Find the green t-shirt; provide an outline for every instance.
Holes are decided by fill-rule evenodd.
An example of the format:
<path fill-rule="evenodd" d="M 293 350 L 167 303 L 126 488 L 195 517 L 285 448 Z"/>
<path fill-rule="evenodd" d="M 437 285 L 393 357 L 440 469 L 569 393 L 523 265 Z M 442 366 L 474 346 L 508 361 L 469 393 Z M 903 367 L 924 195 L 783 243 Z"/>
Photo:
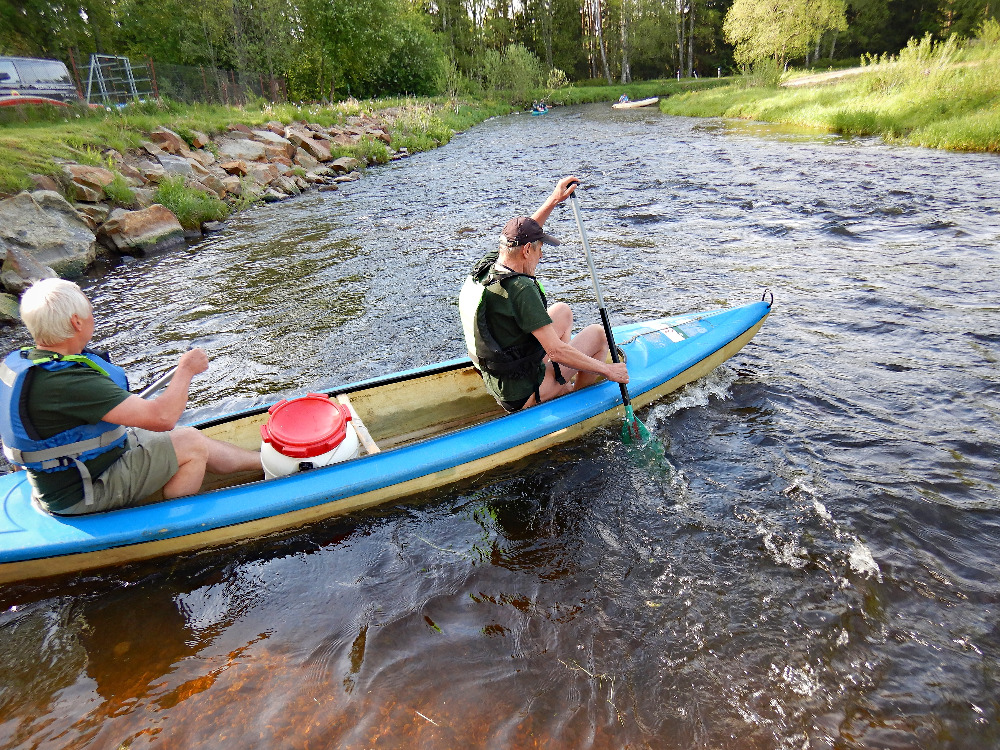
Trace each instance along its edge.
<path fill-rule="evenodd" d="M 29 420 L 43 440 L 66 430 L 86 424 L 98 424 L 107 413 L 127 399 L 130 393 L 117 385 L 108 377 L 87 366 L 73 366 L 52 372 L 36 366 L 30 385 L 27 408 Z M 83 500 L 83 487 L 79 472 L 74 466 L 61 471 L 51 472 L 28 470 L 28 477 L 36 496 L 48 511 L 59 511 Z M 121 446 L 84 462 L 92 477 L 96 478 L 126 451 Z M 42 350 L 35 351 L 44 354 Z"/>
<path fill-rule="evenodd" d="M 552 323 L 537 281 L 533 277 L 521 275 L 504 281 L 503 285 L 508 294 L 507 298 L 488 292 L 484 295 L 486 318 L 491 332 L 500 347 L 505 348 L 537 342 L 531 332 Z M 540 362 L 535 378 L 496 377 L 488 373 L 483 373 L 484 382 L 493 396 L 504 401 L 517 401 L 531 395 L 544 378 L 545 366 Z M 499 254 L 494 250 L 480 262 L 490 259 L 495 263 Z"/>

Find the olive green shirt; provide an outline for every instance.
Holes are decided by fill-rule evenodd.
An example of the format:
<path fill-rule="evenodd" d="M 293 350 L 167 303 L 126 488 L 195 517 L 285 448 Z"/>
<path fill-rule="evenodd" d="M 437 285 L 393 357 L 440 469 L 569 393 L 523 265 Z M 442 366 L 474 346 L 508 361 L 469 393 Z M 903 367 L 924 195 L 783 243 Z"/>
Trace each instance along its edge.
<path fill-rule="evenodd" d="M 108 377 L 87 366 L 73 366 L 52 372 L 40 367 L 34 367 L 28 395 L 27 409 L 28 419 L 43 440 L 64 431 L 87 424 L 97 424 L 110 411 L 127 399 L 131 394 L 117 385 Z M 47 510 L 57 512 L 83 500 L 83 484 L 76 466 L 54 472 L 28 470 L 28 477 L 33 489 L 33 493 Z M 93 478 L 97 477 L 126 452 L 124 447 L 118 447 L 84 462 Z M 45 354 L 44 350 L 35 350 L 39 354 Z"/>
<path fill-rule="evenodd" d="M 520 275 L 503 281 L 503 286 L 508 294 L 507 298 L 488 292 L 484 296 L 487 323 L 498 345 L 503 349 L 535 342 L 532 332 L 552 323 L 552 318 L 548 314 L 539 284 L 532 276 Z M 486 372 L 481 373 L 487 388 L 495 398 L 505 401 L 515 401 L 527 398 L 544 379 L 545 366 L 540 362 L 535 378 L 496 377 Z M 494 251 L 482 260 L 491 259 L 495 264 L 499 252 Z"/>

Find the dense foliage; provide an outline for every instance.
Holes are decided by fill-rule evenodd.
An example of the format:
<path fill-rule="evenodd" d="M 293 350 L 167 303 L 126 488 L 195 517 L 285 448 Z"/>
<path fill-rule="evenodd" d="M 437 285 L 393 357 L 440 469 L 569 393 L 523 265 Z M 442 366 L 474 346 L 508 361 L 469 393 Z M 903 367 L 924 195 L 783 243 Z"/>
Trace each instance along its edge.
<path fill-rule="evenodd" d="M 967 36 L 999 11 L 994 0 L 675 0 L 328 0 L 0 0 L 0 53 L 52 57 L 82 64 L 92 52 L 123 55 L 168 64 L 212 67 L 283 79 L 289 99 L 310 101 L 401 94 L 512 93 L 511 100 L 561 71 L 554 81 L 626 83 L 633 79 L 724 75 L 763 59 L 828 66 L 836 58 L 895 52 L 927 33 L 939 41 L 953 34 Z"/>

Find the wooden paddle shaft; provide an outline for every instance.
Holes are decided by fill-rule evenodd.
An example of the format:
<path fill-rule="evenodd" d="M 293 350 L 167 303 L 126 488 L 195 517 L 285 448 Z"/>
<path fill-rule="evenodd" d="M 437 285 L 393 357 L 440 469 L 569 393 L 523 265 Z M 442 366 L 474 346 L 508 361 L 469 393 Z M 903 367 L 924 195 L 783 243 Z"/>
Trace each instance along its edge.
<path fill-rule="evenodd" d="M 583 224 L 577 197 L 575 191 L 570 195 L 572 207 L 590 271 L 608 344 L 610 348 L 610 354 L 614 363 L 619 363 L 620 359 L 605 305 L 596 270 Z M 624 405 L 630 407 L 630 397 L 625 383 L 619 383 Z"/>

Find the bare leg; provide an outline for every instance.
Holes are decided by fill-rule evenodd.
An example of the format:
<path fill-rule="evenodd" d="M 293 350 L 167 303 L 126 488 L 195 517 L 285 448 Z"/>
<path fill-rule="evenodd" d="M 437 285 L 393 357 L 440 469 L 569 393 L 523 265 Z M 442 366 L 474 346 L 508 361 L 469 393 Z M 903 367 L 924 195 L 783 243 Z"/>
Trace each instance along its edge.
<path fill-rule="evenodd" d="M 552 305 L 548 308 L 548 312 L 558 333 L 561 340 L 565 343 L 569 343 L 571 339 L 571 334 L 573 322 L 573 314 L 571 309 L 567 304 L 559 302 Z"/>
<path fill-rule="evenodd" d="M 552 363 L 546 358 L 546 375 L 539 389 L 542 402 L 547 401 L 575 390 L 593 384 L 600 376 L 594 373 L 579 371 L 560 364 L 563 376 L 567 382 L 561 385 L 556 381 Z M 609 349 L 603 327 L 595 324 L 585 328 L 570 341 L 575 348 L 592 358 L 601 361 L 606 359 Z M 537 403 L 533 394 L 526 403 L 525 408 Z"/>
<path fill-rule="evenodd" d="M 217 474 L 225 474 L 261 469 L 260 453 L 246 450 L 225 442 L 210 439 L 193 427 L 186 427 L 172 430 L 170 436 L 177 456 L 179 468 L 177 473 L 163 486 L 164 498 L 173 498 L 194 494 L 199 490 L 207 470 Z"/>
<path fill-rule="evenodd" d="M 574 337 L 571 343 L 576 348 L 594 359 L 604 362 L 609 354 L 609 348 L 603 326 L 594 324 L 587 327 Z M 600 376 L 594 373 L 582 371 L 577 371 L 574 388 L 582 388 L 594 383 Z"/>

